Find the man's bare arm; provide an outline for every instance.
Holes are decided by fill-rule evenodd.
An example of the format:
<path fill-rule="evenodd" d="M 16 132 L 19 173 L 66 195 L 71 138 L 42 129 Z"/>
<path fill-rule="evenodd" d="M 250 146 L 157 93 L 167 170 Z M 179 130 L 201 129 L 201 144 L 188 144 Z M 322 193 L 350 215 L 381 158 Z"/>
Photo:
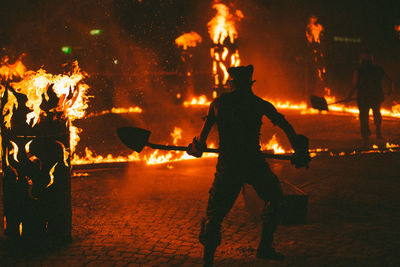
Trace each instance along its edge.
<path fill-rule="evenodd" d="M 290 142 L 292 147 L 295 148 L 296 133 L 293 127 L 292 126 L 285 118 L 282 114 L 278 112 L 272 104 L 268 102 L 263 102 L 263 115 L 264 115 L 270 119 L 273 124 L 279 127 L 283 130 Z"/>
<path fill-rule="evenodd" d="M 194 138 L 191 144 L 189 144 L 187 152 L 190 155 L 197 157 L 201 157 L 203 153 L 206 148 L 206 141 L 212 127 L 216 121 L 214 110 L 214 103 L 212 103 L 209 110 L 208 114 L 202 128 L 199 139 L 198 136 Z"/>
<path fill-rule="evenodd" d="M 288 138 L 290 142 L 292 147 L 295 148 L 296 146 L 296 135 L 297 135 L 294 129 L 290 123 L 282 116 L 282 117 L 278 122 L 276 125 L 282 129 Z"/>
<path fill-rule="evenodd" d="M 211 130 L 211 129 L 215 122 L 216 121 L 215 116 L 214 109 L 214 105 L 212 104 L 211 103 L 210 108 L 208 114 L 204 123 L 200 134 L 199 141 L 201 143 L 206 143 L 207 138 Z"/>

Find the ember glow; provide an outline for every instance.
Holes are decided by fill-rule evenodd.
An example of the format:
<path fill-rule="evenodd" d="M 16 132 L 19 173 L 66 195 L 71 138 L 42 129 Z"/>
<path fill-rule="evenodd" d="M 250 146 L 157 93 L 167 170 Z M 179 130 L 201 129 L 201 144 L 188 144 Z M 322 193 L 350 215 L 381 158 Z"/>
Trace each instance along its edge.
<path fill-rule="evenodd" d="M 182 50 L 187 50 L 189 46 L 190 47 L 195 47 L 202 42 L 202 40 L 201 36 L 197 33 L 193 31 L 189 32 L 191 33 L 185 33 L 180 36 L 175 40 L 175 44 L 179 47 L 181 47 L 184 49 Z"/>
<path fill-rule="evenodd" d="M 400 24 L 399 26 L 398 24 L 394 26 L 394 30 L 397 32 L 399 40 L 400 38 Z"/>
<path fill-rule="evenodd" d="M 114 108 L 114 107 L 109 110 L 105 110 L 100 112 L 92 113 L 87 114 L 84 118 L 96 117 L 101 116 L 107 114 L 121 114 L 138 113 L 142 113 L 143 111 L 143 109 L 137 106 L 131 106 L 133 107 L 123 108 Z"/>

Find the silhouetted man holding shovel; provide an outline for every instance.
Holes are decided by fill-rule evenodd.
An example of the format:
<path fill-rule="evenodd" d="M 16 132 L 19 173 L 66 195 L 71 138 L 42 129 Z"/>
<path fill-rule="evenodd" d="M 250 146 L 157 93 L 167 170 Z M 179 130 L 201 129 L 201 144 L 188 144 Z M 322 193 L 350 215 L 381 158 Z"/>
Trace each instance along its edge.
<path fill-rule="evenodd" d="M 200 158 L 206 146 L 206 140 L 212 127 L 216 123 L 218 128 L 220 152 L 216 169 L 215 179 L 209 194 L 206 216 L 202 223 L 199 239 L 204 246 L 204 266 L 212 266 L 215 251 L 221 240 L 220 230 L 222 221 L 232 207 L 244 183 L 252 185 L 258 194 L 265 202 L 265 208 L 262 215 L 263 223 L 262 236 L 257 252 L 257 257 L 267 259 L 283 260 L 284 256 L 275 251 L 272 244 L 274 232 L 279 222 L 283 194 L 279 180 L 271 170 L 260 151 L 259 138 L 263 115 L 267 116 L 273 124 L 283 129 L 295 151 L 292 162 L 297 167 L 307 166 L 310 159 L 308 152 L 308 139 L 304 136 L 296 134 L 293 128 L 281 114 L 277 112 L 272 104 L 254 95 L 251 88 L 254 81 L 252 81 L 253 65 L 243 67 L 233 67 L 228 69 L 231 79 L 230 83 L 233 91 L 222 95 L 214 100 L 211 105 L 199 138 L 195 138 L 189 146 L 188 153 Z"/>
<path fill-rule="evenodd" d="M 371 108 L 373 112 L 374 122 L 376 129 L 376 139 L 382 139 L 381 128 L 382 117 L 380 111 L 381 105 L 384 99 L 384 93 L 382 87 L 382 82 L 385 76 L 388 78 L 382 67 L 374 64 L 373 55 L 366 53 L 362 53 L 360 56 L 360 64 L 354 72 L 353 77 L 353 88 L 348 95 L 348 99 L 351 99 L 352 95 L 357 91 L 357 102 L 359 110 L 360 130 L 365 145 L 369 143 L 369 137 L 371 134 L 369 126 L 369 111 Z"/>

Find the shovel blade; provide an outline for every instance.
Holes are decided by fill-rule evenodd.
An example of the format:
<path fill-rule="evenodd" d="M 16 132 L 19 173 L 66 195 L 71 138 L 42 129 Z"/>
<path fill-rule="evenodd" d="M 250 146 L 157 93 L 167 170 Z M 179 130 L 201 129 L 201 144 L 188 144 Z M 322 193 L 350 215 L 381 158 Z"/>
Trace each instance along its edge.
<path fill-rule="evenodd" d="M 125 145 L 129 148 L 137 152 L 141 152 L 144 147 L 148 144 L 148 140 L 151 133 L 150 131 L 144 129 L 133 127 L 121 127 L 117 129 L 117 134 L 120 139 L 124 145 Z"/>
<path fill-rule="evenodd" d="M 321 111 L 324 110 L 328 111 L 328 105 L 324 97 L 312 96 L 310 96 L 310 100 L 312 107 L 313 108 Z"/>

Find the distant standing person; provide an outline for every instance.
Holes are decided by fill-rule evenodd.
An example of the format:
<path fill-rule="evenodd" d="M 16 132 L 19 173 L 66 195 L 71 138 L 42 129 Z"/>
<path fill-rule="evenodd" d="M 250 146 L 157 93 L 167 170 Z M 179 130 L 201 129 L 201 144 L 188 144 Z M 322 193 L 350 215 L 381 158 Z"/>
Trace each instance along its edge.
<path fill-rule="evenodd" d="M 382 119 L 380 111 L 381 105 L 384 99 L 384 93 L 382 87 L 382 82 L 385 75 L 383 68 L 375 64 L 373 55 L 369 53 L 362 53 L 360 56 L 360 64 L 353 73 L 353 88 L 347 97 L 350 99 L 357 90 L 357 102 L 359 110 L 360 129 L 364 144 L 368 144 L 371 133 L 369 126 L 369 111 L 371 108 L 373 112 L 374 122 L 376 129 L 376 138 L 381 140 L 382 139 L 381 127 Z"/>

